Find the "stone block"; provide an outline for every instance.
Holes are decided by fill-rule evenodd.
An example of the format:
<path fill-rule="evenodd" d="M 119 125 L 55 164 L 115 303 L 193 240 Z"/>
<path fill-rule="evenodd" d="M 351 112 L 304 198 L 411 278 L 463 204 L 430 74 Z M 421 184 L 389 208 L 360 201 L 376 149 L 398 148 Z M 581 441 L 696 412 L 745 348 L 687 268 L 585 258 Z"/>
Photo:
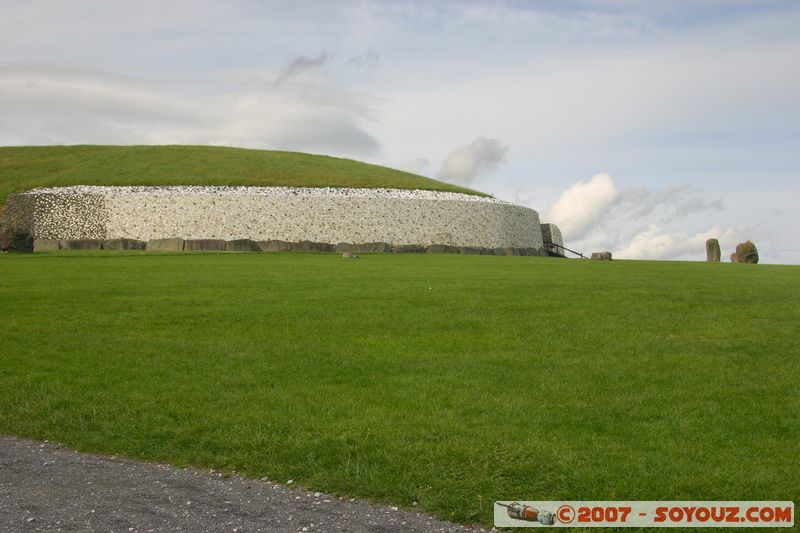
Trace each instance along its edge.
<path fill-rule="evenodd" d="M 225 241 L 220 239 L 187 239 L 184 243 L 184 250 L 189 251 L 225 251 L 226 247 Z"/>
<path fill-rule="evenodd" d="M 233 252 L 261 252 L 261 248 L 255 241 L 248 239 L 238 239 L 236 240 L 231 240 L 226 242 L 226 251 Z"/>
<path fill-rule="evenodd" d="M 265 252 L 277 252 L 288 251 L 292 249 L 292 243 L 286 241 L 276 240 L 267 240 L 265 241 L 260 241 L 257 243 L 261 250 Z"/>
<path fill-rule="evenodd" d="M 75 250 L 101 250 L 103 242 L 101 239 L 73 239 L 71 240 L 61 241 L 61 245 L 62 249 Z"/>
<path fill-rule="evenodd" d="M 477 247 L 473 247 L 463 246 L 465 247 L 460 247 L 459 252 L 459 253 L 463 254 L 472 255 L 482 255 L 482 249 Z"/>
<path fill-rule="evenodd" d="M 147 243 L 144 241 L 134 239 L 120 238 L 116 239 L 108 239 L 103 242 L 103 249 L 108 250 L 145 250 Z"/>
<path fill-rule="evenodd" d="M 147 242 L 146 249 L 149 251 L 184 251 L 184 240 L 180 238 L 164 238 L 162 239 L 152 239 Z"/>
<path fill-rule="evenodd" d="M 426 253 L 426 247 L 419 245 L 415 245 L 399 245 L 394 247 L 393 250 L 396 253 Z"/>
<path fill-rule="evenodd" d="M 334 251 L 334 247 L 332 244 L 308 241 L 299 241 L 301 242 L 291 244 L 291 251 L 312 252 L 330 252 Z"/>
<path fill-rule="evenodd" d="M 711 238 L 706 241 L 707 262 L 720 262 L 721 257 L 721 253 L 719 241 L 717 239 Z"/>
<path fill-rule="evenodd" d="M 392 246 L 383 242 L 372 242 L 370 243 L 338 243 L 334 248 L 335 252 L 367 253 L 388 253 L 392 251 Z"/>
<path fill-rule="evenodd" d="M 757 249 L 753 242 L 749 241 L 738 244 L 736 247 L 735 255 L 737 256 L 737 262 L 744 263 L 757 264 L 759 260 L 759 257 Z"/>
<path fill-rule="evenodd" d="M 603 251 L 605 252 L 594 252 L 590 255 L 592 260 L 597 260 L 610 261 L 612 260 L 612 256 L 611 252 L 607 251 Z"/>
<path fill-rule="evenodd" d="M 60 250 L 60 240 L 44 239 L 35 239 L 33 244 L 33 248 L 34 252 L 55 251 Z"/>
<path fill-rule="evenodd" d="M 460 251 L 459 247 L 455 246 L 446 245 L 438 244 L 432 244 L 427 247 L 427 253 L 459 253 Z"/>
<path fill-rule="evenodd" d="M 493 255 L 502 256 L 513 256 L 518 255 L 518 249 L 511 247 L 497 247 L 493 249 Z"/>

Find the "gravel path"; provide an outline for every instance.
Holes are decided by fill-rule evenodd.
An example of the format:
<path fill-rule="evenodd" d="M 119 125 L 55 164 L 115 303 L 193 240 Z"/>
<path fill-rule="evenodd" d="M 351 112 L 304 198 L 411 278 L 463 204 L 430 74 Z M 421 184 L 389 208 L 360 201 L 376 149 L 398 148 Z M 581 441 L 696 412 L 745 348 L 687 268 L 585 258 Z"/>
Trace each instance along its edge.
<path fill-rule="evenodd" d="M 272 483 L 192 468 L 183 468 L 76 452 L 53 445 L 12 437 L 0 436 L 0 531 L 135 531 L 258 531 L 281 532 L 313 531 L 394 532 L 470 532 L 483 531 L 436 520 L 428 516 L 391 507 L 374 505 L 360 500 L 347 500 Z"/>

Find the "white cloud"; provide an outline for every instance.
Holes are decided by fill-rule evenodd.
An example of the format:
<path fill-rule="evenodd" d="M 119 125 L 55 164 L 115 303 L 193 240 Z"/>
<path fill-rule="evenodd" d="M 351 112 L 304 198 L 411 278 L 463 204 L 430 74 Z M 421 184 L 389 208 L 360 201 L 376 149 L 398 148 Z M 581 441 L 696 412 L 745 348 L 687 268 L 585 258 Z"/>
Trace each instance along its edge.
<path fill-rule="evenodd" d="M 578 240 L 585 236 L 590 229 L 608 215 L 609 208 L 618 200 L 620 194 L 618 189 L 611 177 L 607 174 L 596 174 L 588 182 L 580 181 L 563 191 L 556 202 L 547 211 L 543 220 L 558 225 L 565 239 L 572 240 Z"/>
<path fill-rule="evenodd" d="M 738 243 L 750 239 L 754 239 L 753 234 L 759 231 L 743 226 L 737 226 L 723 229 L 717 225 L 706 231 L 694 234 L 679 233 L 669 233 L 656 226 L 651 226 L 646 229 L 635 234 L 632 238 L 614 253 L 615 257 L 626 259 L 661 259 L 692 258 L 700 260 L 705 260 L 705 243 L 707 239 L 715 238 L 719 240 L 722 253 L 722 261 L 727 261 L 729 254 L 725 251 L 733 251 Z"/>
<path fill-rule="evenodd" d="M 563 232 L 566 246 L 586 253 L 603 250 L 612 251 L 616 257 L 630 259 L 652 259 L 703 258 L 705 242 L 707 238 L 719 238 L 723 251 L 744 240 L 762 238 L 767 234 L 759 227 L 736 225 L 726 228 L 716 225 L 705 231 L 693 233 L 663 226 L 669 222 L 672 226 L 676 220 L 683 221 L 689 217 L 724 209 L 721 200 L 707 200 L 702 195 L 702 190 L 688 185 L 673 186 L 662 190 L 651 190 L 646 188 L 620 189 L 609 174 L 597 174 L 587 181 L 580 181 L 565 189 L 556 201 L 545 213 L 541 220 L 557 224 Z M 704 220 L 693 225 L 707 225 Z"/>
<path fill-rule="evenodd" d="M 469 185 L 475 182 L 477 178 L 497 168 L 504 161 L 509 147 L 503 146 L 498 140 L 480 137 L 469 144 L 457 148 L 448 155 L 438 175 L 443 180 L 463 185 Z"/>
<path fill-rule="evenodd" d="M 328 153 L 355 156 L 370 156 L 380 152 L 381 145 L 365 127 L 372 122 L 372 97 L 329 84 L 323 76 L 297 77 L 303 69 L 283 72 L 283 82 L 275 86 L 273 73 L 267 71 L 247 78 L 231 77 L 223 81 L 213 80 L 169 81 L 144 79 L 101 72 L 43 66 L 0 67 L 0 144 L 77 144 L 81 143 L 214 144 Z"/>

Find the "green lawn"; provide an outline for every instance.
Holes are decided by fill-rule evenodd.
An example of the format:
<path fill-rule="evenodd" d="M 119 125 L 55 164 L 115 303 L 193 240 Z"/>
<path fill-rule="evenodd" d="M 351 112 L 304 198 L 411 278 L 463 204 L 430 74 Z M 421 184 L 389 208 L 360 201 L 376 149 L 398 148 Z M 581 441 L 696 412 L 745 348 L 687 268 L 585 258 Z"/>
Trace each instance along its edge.
<path fill-rule="evenodd" d="M 133 185 L 163 186 L 168 185 L 346 187 L 418 189 L 484 194 L 457 186 L 398 170 L 335 157 L 288 152 L 205 146 L 112 146 L 80 145 L 78 146 L 0 147 L 0 205 L 5 204 L 8 194 L 40 187 L 80 185 L 102 185 L 106 186 Z"/>
<path fill-rule="evenodd" d="M 284 482 L 291 478 L 310 488 L 418 508 L 450 520 L 491 524 L 495 499 L 758 500 L 800 500 L 800 267 L 662 262 L 600 262 L 544 258 L 443 255 L 366 255 L 351 261 L 332 254 L 0 254 L 0 433 L 57 441 L 72 448 L 230 470 Z"/>

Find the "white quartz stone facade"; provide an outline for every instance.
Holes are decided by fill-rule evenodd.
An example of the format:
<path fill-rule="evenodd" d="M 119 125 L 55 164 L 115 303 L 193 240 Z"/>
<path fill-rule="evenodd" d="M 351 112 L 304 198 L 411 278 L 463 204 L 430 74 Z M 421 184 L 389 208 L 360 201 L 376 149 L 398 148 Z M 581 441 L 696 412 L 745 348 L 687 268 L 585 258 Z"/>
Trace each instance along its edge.
<path fill-rule="evenodd" d="M 175 237 L 186 239 L 239 239 L 352 243 L 384 242 L 392 245 L 431 244 L 493 248 L 505 247 L 542 249 L 543 244 L 541 227 L 537 211 L 491 198 L 465 194 L 416 190 L 264 187 L 112 187 L 76 186 L 34 190 L 9 197 L 7 215 L 14 226 L 30 231 L 36 239 L 103 239 L 124 238 L 144 240 Z"/>

